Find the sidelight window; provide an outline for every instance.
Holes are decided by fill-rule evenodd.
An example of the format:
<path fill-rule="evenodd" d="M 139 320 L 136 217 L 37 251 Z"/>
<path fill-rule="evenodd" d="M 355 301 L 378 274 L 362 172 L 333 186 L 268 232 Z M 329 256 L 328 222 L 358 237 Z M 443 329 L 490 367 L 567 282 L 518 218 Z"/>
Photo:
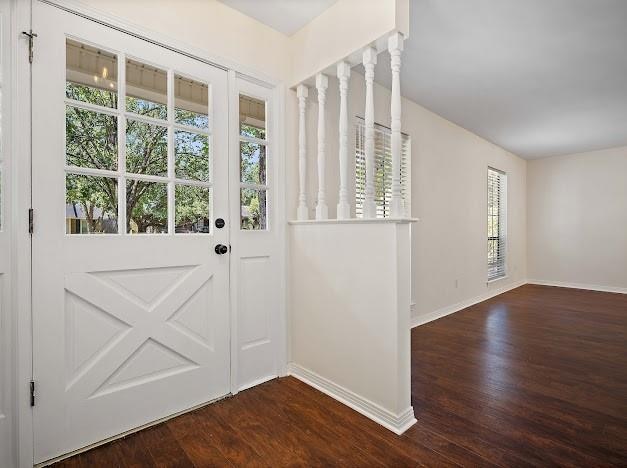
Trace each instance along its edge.
<path fill-rule="evenodd" d="M 239 95 L 240 161 L 240 225 L 242 230 L 265 230 L 268 226 L 268 201 L 267 197 L 268 193 L 267 166 L 268 148 L 266 118 L 266 102 L 249 96 Z"/>
<path fill-rule="evenodd" d="M 210 90 L 208 84 L 133 58 L 127 58 L 103 49 L 68 39 L 66 45 L 66 234 L 141 234 L 209 233 L 211 224 L 212 166 L 210 111 Z"/>

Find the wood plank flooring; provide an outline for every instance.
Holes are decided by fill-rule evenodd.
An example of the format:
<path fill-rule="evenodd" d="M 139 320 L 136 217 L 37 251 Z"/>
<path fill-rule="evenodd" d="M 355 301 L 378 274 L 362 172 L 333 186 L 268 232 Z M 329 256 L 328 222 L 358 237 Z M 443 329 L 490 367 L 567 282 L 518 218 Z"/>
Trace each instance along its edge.
<path fill-rule="evenodd" d="M 168 467 L 389 466 L 492 466 L 513 467 L 558 465 L 591 467 L 606 466 L 627 466 L 627 295 L 527 285 L 412 330 L 412 397 L 418 423 L 400 437 L 292 377 L 268 382 L 230 398 L 58 463 L 57 467 Z"/>

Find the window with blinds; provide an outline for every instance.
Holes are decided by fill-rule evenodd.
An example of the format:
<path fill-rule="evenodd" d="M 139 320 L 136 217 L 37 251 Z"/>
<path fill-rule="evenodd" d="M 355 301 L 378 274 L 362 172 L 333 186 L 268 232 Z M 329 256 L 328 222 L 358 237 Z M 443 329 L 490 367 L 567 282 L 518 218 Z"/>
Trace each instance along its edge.
<path fill-rule="evenodd" d="M 488 224 L 488 243 L 487 247 L 488 257 L 488 281 L 500 278 L 506 276 L 506 215 L 507 203 L 506 199 L 507 189 L 507 175 L 503 172 L 492 168 L 488 168 L 487 186 L 488 196 L 488 214 L 487 218 Z"/>
<path fill-rule="evenodd" d="M 391 129 L 375 123 L 375 198 L 377 218 L 384 218 L 390 216 L 391 204 L 392 162 L 391 147 Z M 362 219 L 365 196 L 365 124 L 363 119 L 358 118 L 356 126 L 355 159 L 356 205 L 356 216 Z M 406 216 L 410 216 L 410 160 L 410 136 L 401 133 L 401 190 L 406 212 Z"/>

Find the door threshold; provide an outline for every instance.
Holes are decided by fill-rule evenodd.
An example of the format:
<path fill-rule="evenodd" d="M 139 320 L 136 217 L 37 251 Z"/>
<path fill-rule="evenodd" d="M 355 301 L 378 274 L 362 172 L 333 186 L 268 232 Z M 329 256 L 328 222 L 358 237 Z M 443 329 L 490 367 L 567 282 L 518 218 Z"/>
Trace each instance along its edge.
<path fill-rule="evenodd" d="M 172 414 L 132 429 L 126 431 L 73 451 L 34 465 L 34 468 L 38 468 L 48 466 L 71 457 L 88 451 L 92 449 L 109 443 L 148 428 L 155 426 L 184 414 L 188 413 L 233 396 L 233 393 L 228 393 L 222 396 L 181 411 Z"/>

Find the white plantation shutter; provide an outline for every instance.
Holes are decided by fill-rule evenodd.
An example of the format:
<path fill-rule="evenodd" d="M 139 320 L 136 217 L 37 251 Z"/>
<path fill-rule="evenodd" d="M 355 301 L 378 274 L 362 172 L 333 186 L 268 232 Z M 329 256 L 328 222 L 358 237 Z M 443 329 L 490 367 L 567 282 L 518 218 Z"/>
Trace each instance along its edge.
<path fill-rule="evenodd" d="M 493 280 L 506 275 L 506 212 L 507 202 L 506 198 L 507 190 L 507 175 L 503 172 L 492 168 L 488 168 L 487 188 L 488 192 L 488 243 L 487 247 L 488 255 L 488 280 Z"/>
<path fill-rule="evenodd" d="M 391 208 L 392 157 L 391 152 L 391 129 L 375 123 L 375 195 L 376 213 L 378 218 L 384 218 L 390 216 Z M 356 127 L 355 156 L 356 214 L 358 218 L 362 218 L 365 195 L 365 127 L 363 119 L 358 118 Z M 410 216 L 410 142 L 410 136 L 401 133 L 401 191 L 405 206 L 406 216 Z"/>

